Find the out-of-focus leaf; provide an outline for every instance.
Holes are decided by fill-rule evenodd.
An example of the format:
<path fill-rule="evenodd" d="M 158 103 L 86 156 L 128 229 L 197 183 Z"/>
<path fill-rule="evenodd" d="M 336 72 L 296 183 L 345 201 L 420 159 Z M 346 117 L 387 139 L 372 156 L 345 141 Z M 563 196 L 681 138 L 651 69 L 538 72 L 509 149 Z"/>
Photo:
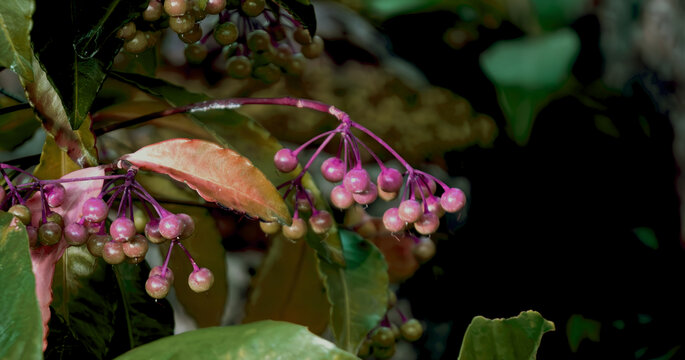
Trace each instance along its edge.
<path fill-rule="evenodd" d="M 310 1 L 311 0 L 275 0 L 273 1 L 283 8 L 289 13 L 306 28 L 309 30 L 312 36 L 315 34 L 317 26 L 314 8 Z"/>
<path fill-rule="evenodd" d="M 323 285 L 318 273 L 316 253 L 302 241 L 294 242 L 287 240 L 280 234 L 273 238 L 269 250 L 252 282 L 250 292 L 246 306 L 246 314 L 242 322 L 247 323 L 268 319 L 291 322 L 308 327 L 310 331 L 319 334 L 325 330 L 329 320 L 330 308 Z"/>
<path fill-rule="evenodd" d="M 496 43 L 482 54 L 480 63 L 483 70 L 496 87 L 500 104 L 509 122 L 509 134 L 518 143 L 522 145 L 526 143 L 531 131 L 534 117 L 548 99 L 551 94 L 560 89 L 570 77 L 572 66 L 580 50 L 580 41 L 577 34 L 569 29 L 563 29 L 555 32 L 535 37 L 527 37 L 511 40 L 503 40 Z"/>
<path fill-rule="evenodd" d="M 190 118 L 194 119 L 211 134 L 216 142 L 224 146 L 232 148 L 250 159 L 264 174 L 274 184 L 279 184 L 293 178 L 296 171 L 286 174 L 277 171 L 273 162 L 273 155 L 282 148 L 279 141 L 254 120 L 231 110 L 218 110 L 201 113 L 194 113 Z M 181 87 L 173 85 L 161 80 L 133 74 L 114 72 L 111 77 L 136 87 L 150 94 L 165 99 L 171 106 L 181 106 L 210 99 L 207 96 L 190 92 Z M 342 254 L 341 242 L 335 225 L 323 237 L 309 231 L 306 237 L 307 243 L 316 250 L 318 255 L 328 262 L 344 265 L 345 260 Z M 323 197 L 310 176 L 306 174 L 302 179 L 303 186 L 312 191 L 317 204 L 323 208 L 328 209 L 327 201 Z"/>
<path fill-rule="evenodd" d="M 117 62 L 113 65 L 113 69 L 130 73 L 136 73 L 153 77 L 155 76 L 160 57 L 158 53 L 158 47 L 157 47 L 146 50 L 139 54 L 132 54 L 124 52 L 120 52 L 121 60 L 117 59 Z"/>
<path fill-rule="evenodd" d="M 579 314 L 573 314 L 568 320 L 566 329 L 568 341 L 572 352 L 577 352 L 580 344 L 584 339 L 588 339 L 594 342 L 600 341 L 600 336 L 601 322 L 594 320 L 585 318 Z"/>
<path fill-rule="evenodd" d="M 33 27 L 31 34 L 35 53 L 62 102 L 71 129 L 79 129 L 86 120 L 91 106 L 123 41 L 115 37 L 116 31 L 125 23 L 139 14 L 148 4 L 148 0 L 109 1 L 74 0 L 69 6 L 60 1 L 38 0 L 33 18 L 36 23 L 42 25 Z M 60 36 L 55 36 L 54 27 L 42 24 L 53 24 L 55 19 L 59 19 Z"/>
<path fill-rule="evenodd" d="M 0 212 L 0 266 L 0 282 L 3 286 L 3 291 L 5 295 L 0 297 L 0 307 L 3 311 L 0 321 L 0 359 L 42 359 L 42 339 L 43 331 L 40 310 L 36 296 L 36 284 L 34 275 L 32 271 L 27 234 L 25 228 L 18 219 L 6 212 Z"/>
<path fill-rule="evenodd" d="M 33 78 L 32 67 L 32 61 L 33 53 L 31 47 L 31 41 L 30 34 L 33 23 L 32 18 L 35 8 L 35 2 L 32 0 L 4 0 L 0 2 L 0 66 L 8 67 L 24 79 L 30 82 Z"/>
<path fill-rule="evenodd" d="M 459 360 L 511 359 L 516 360 L 534 360 L 543 334 L 549 331 L 555 330 L 554 324 L 541 316 L 537 311 L 525 311 L 515 317 L 504 319 L 488 319 L 481 316 L 474 317 L 465 334 L 459 356 Z"/>
<path fill-rule="evenodd" d="M 80 169 L 81 168 L 58 147 L 53 137 L 47 136 L 42 150 L 39 164 L 36 167 L 33 174 L 40 179 L 53 179 L 58 178 L 73 171 Z"/>
<path fill-rule="evenodd" d="M 26 109 L 0 115 L 0 151 L 10 151 L 28 140 L 36 131 L 40 126 L 35 117 L 31 109 Z M 4 97 L 0 99 L 0 106 L 5 107 L 17 104 L 17 102 L 11 101 Z"/>
<path fill-rule="evenodd" d="M 203 140 L 172 139 L 148 146 L 121 158 L 143 169 L 165 174 L 179 181 L 184 182 L 199 193 L 205 200 L 219 203 L 229 208 L 269 221 L 276 221 L 286 224 L 291 222 L 289 211 L 277 190 L 249 160 L 231 150 Z"/>
<path fill-rule="evenodd" d="M 190 238 L 183 240 L 183 244 L 193 257 L 199 266 L 209 268 L 214 275 L 214 284 L 208 291 L 201 293 L 195 293 L 189 288 L 187 280 L 193 269 L 191 264 L 185 254 L 179 248 L 175 248 L 172 252 L 169 265 L 174 274 L 175 280 L 174 288 L 176 297 L 183 306 L 188 314 L 195 320 L 198 327 L 218 326 L 221 321 L 228 295 L 228 288 L 226 272 L 225 251 L 221 243 L 221 236 L 212 217 L 206 209 L 195 207 L 164 204 L 166 209 L 176 213 L 181 212 L 186 213 L 192 217 L 195 223 L 195 232 Z M 169 244 L 168 242 L 159 247 L 161 253 L 163 257 L 167 254 Z"/>
<path fill-rule="evenodd" d="M 386 18 L 418 11 L 434 6 L 442 2 L 443 0 L 374 0 L 369 2 L 370 11 L 377 16 Z"/>
<path fill-rule="evenodd" d="M 411 277 L 418 269 L 419 265 L 413 253 L 414 243 L 414 239 L 407 234 L 393 234 L 385 231 L 381 231 L 371 240 L 383 254 L 388 266 L 389 281 L 393 283 L 399 283 Z M 377 229 L 384 229 L 381 219 L 374 219 Z"/>
<path fill-rule="evenodd" d="M 568 25 L 575 20 L 585 11 L 589 8 L 588 0 L 559 0 L 551 2 L 544 0 L 530 0 L 538 22 L 543 29 L 550 31 Z"/>
<path fill-rule="evenodd" d="M 90 117 L 86 116 L 77 130 L 72 130 L 66 111 L 56 92 L 46 74 L 34 58 L 33 66 L 34 72 L 34 81 L 24 84 L 29 101 L 38 113 L 39 118 L 48 134 L 54 138 L 57 145 L 68 154 L 72 160 L 82 167 L 97 165 L 97 153 L 95 149 L 95 138 L 90 129 Z"/>
<path fill-rule="evenodd" d="M 357 359 L 354 355 L 338 349 L 331 343 L 309 332 L 306 328 L 299 325 L 283 322 L 263 321 L 255 323 L 225 327 L 216 327 L 192 331 L 165 338 L 135 349 L 117 358 L 118 360 L 139 359 L 161 360 L 166 359 L 200 358 L 213 359 L 266 359 L 287 358 L 291 359 L 334 360 Z"/>
<path fill-rule="evenodd" d="M 659 246 L 658 240 L 654 232 L 651 228 L 643 227 L 633 229 L 635 236 L 646 246 L 654 250 L 658 250 Z"/>
<path fill-rule="evenodd" d="M 388 287 L 388 280 L 387 265 L 381 253 L 374 245 L 357 234 L 347 230 L 340 230 L 346 266 L 342 267 L 321 261 L 319 268 L 326 288 L 329 301 L 332 305 L 331 312 L 331 324 L 335 337 L 337 345 L 345 350 L 356 354 L 367 333 L 377 326 L 387 309 Z"/>

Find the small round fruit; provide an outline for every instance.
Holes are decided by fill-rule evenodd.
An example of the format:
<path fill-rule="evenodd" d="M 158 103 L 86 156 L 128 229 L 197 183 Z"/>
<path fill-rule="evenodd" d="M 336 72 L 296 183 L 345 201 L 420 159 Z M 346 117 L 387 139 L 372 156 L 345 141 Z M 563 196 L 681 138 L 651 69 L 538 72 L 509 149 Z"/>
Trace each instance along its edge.
<path fill-rule="evenodd" d="M 82 209 L 83 218 L 87 221 L 91 223 L 101 222 L 106 218 L 108 211 L 108 207 L 106 203 L 100 198 L 90 198 L 83 204 Z"/>
<path fill-rule="evenodd" d="M 417 179 L 415 183 L 414 189 L 414 193 L 417 198 L 423 197 L 425 198 L 430 196 L 434 194 L 436 190 L 437 186 L 434 180 L 426 177 L 422 177 L 421 179 Z"/>
<path fill-rule="evenodd" d="M 389 290 L 388 293 L 388 300 L 387 305 L 388 303 L 388 309 L 390 309 L 394 307 L 396 305 L 397 301 L 397 296 L 395 292 Z"/>
<path fill-rule="evenodd" d="M 226 5 L 226 0 L 208 0 L 205 9 L 206 13 L 211 15 L 218 14 L 225 9 Z"/>
<path fill-rule="evenodd" d="M 111 223 L 109 231 L 110 235 L 115 242 L 125 242 L 130 240 L 136 235 L 136 230 L 134 222 L 130 219 L 126 217 L 119 217 Z"/>
<path fill-rule="evenodd" d="M 408 199 L 401 202 L 399 208 L 399 218 L 406 222 L 412 223 L 418 220 L 421 216 L 423 214 L 423 210 L 421 204 L 417 201 L 412 199 Z"/>
<path fill-rule="evenodd" d="M 247 77 L 251 74 L 252 70 L 252 65 L 249 59 L 245 56 L 241 55 L 237 55 L 229 58 L 226 64 L 227 73 L 231 77 L 235 79 L 242 79 Z"/>
<path fill-rule="evenodd" d="M 183 213 L 179 213 L 175 215 L 182 221 L 183 225 L 183 230 L 179 236 L 180 239 L 186 239 L 193 235 L 193 234 L 195 230 L 195 223 L 192 217 L 187 214 Z"/>
<path fill-rule="evenodd" d="M 293 55 L 291 48 L 287 45 L 281 43 L 275 50 L 273 57 L 273 63 L 278 66 L 285 69 L 288 65 Z"/>
<path fill-rule="evenodd" d="M 145 231 L 145 227 L 149 220 L 149 218 L 145 211 L 144 211 L 137 207 L 134 207 L 133 213 L 136 232 L 137 233 L 142 233 Z"/>
<path fill-rule="evenodd" d="M 352 193 L 347 190 L 343 185 L 336 185 L 332 190 L 330 196 L 332 204 L 336 207 L 340 209 L 346 209 L 354 204 L 354 199 Z"/>
<path fill-rule="evenodd" d="M 396 348 L 394 343 L 390 346 L 385 347 L 379 346 L 374 346 L 373 349 L 373 354 L 375 358 L 380 360 L 385 359 L 389 359 L 393 357 L 396 351 Z"/>
<path fill-rule="evenodd" d="M 465 203 L 465 195 L 461 189 L 455 188 L 451 188 L 442 194 L 440 201 L 442 208 L 447 212 L 453 213 L 458 211 L 462 209 Z"/>
<path fill-rule="evenodd" d="M 134 22 L 128 22 L 120 28 L 118 30 L 116 36 L 117 37 L 124 40 L 130 40 L 135 36 L 136 32 L 136 26 Z"/>
<path fill-rule="evenodd" d="M 336 157 L 330 157 L 323 162 L 321 166 L 321 170 L 323 177 L 327 180 L 331 182 L 338 182 L 344 179 L 345 173 L 345 165 L 343 161 Z"/>
<path fill-rule="evenodd" d="M 312 42 L 312 38 L 310 34 L 309 30 L 302 27 L 297 27 L 293 33 L 293 37 L 295 41 L 301 45 L 306 45 L 311 43 Z"/>
<path fill-rule="evenodd" d="M 205 268 L 200 268 L 200 269 L 191 273 L 188 278 L 188 284 L 191 289 L 192 290 L 197 293 L 203 292 L 208 290 L 212 287 L 214 280 L 213 273 L 209 269 Z"/>
<path fill-rule="evenodd" d="M 41 225 L 38 230 L 38 241 L 43 245 L 52 245 L 57 244 L 61 240 L 62 234 L 62 227 L 55 223 L 51 222 L 48 222 Z"/>
<path fill-rule="evenodd" d="M 125 255 L 130 258 L 134 258 L 145 257 L 149 247 L 147 239 L 143 236 L 138 234 L 134 238 L 127 242 L 122 243 L 122 249 Z"/>
<path fill-rule="evenodd" d="M 147 37 L 143 31 L 137 31 L 133 38 L 125 42 L 123 47 L 125 51 L 133 54 L 137 54 L 141 53 L 147 49 L 148 45 Z"/>
<path fill-rule="evenodd" d="M 443 216 L 445 212 L 440 203 L 440 198 L 439 198 L 432 195 L 427 197 L 424 201 L 426 207 L 429 212 L 434 213 L 438 216 L 438 218 L 442 217 Z"/>
<path fill-rule="evenodd" d="M 371 339 L 375 345 L 383 347 L 387 347 L 395 344 L 395 339 L 394 335 L 392 331 L 389 327 L 381 326 L 374 331 L 371 336 Z"/>
<path fill-rule="evenodd" d="M 405 229 L 405 221 L 399 217 L 399 212 L 398 208 L 390 208 L 385 211 L 382 219 L 383 221 L 384 227 L 388 230 L 392 232 L 399 232 Z"/>
<path fill-rule="evenodd" d="M 291 240 L 296 240 L 302 238 L 306 234 L 307 230 L 307 226 L 303 219 L 299 218 L 293 218 L 291 226 L 285 225 L 282 226 L 282 232 L 285 237 Z"/>
<path fill-rule="evenodd" d="M 59 213 L 55 212 L 51 212 L 46 218 L 46 222 L 51 222 L 55 223 L 61 227 L 62 228 L 64 228 L 64 222 L 63 218 Z"/>
<path fill-rule="evenodd" d="M 160 19 L 163 12 L 163 7 L 162 3 L 158 0 L 150 0 L 147 8 L 143 11 L 142 16 L 145 21 L 152 22 L 156 21 Z"/>
<path fill-rule="evenodd" d="M 378 194 L 376 185 L 372 182 L 369 182 L 367 190 L 361 193 L 353 193 L 352 195 L 354 200 L 359 204 L 363 205 L 367 205 L 373 203 L 377 198 Z"/>
<path fill-rule="evenodd" d="M 202 37 L 203 33 L 202 29 L 198 23 L 195 23 L 195 24 L 192 29 L 188 31 L 178 35 L 179 39 L 180 39 L 187 44 L 195 43 L 195 42 L 199 41 Z"/>
<path fill-rule="evenodd" d="M 29 208 L 27 206 L 19 204 L 16 204 L 9 208 L 7 212 L 15 216 L 16 217 L 26 226 L 31 224 L 31 212 Z"/>
<path fill-rule="evenodd" d="M 189 64 L 201 64 L 205 59 L 208 53 L 207 47 L 203 44 L 198 43 L 194 43 L 187 46 L 184 51 L 184 54 Z"/>
<path fill-rule="evenodd" d="M 238 38 L 239 32 L 237 27 L 234 23 L 230 22 L 222 23 L 215 27 L 213 35 L 216 41 L 221 45 L 228 45 L 235 42 Z"/>
<path fill-rule="evenodd" d="M 294 75 L 302 75 L 304 71 L 305 67 L 305 59 L 303 55 L 298 53 L 292 56 L 285 68 L 288 73 Z"/>
<path fill-rule="evenodd" d="M 403 182 L 403 177 L 401 173 L 397 170 L 393 168 L 384 168 L 379 174 L 377 178 L 377 183 L 380 189 L 388 193 L 397 192 L 401 189 Z"/>
<path fill-rule="evenodd" d="M 105 244 L 103 248 L 102 255 L 103 259 L 108 263 L 113 265 L 122 263 L 126 259 L 126 255 L 124 254 L 123 249 L 122 243 L 113 241 L 110 241 Z"/>
<path fill-rule="evenodd" d="M 281 225 L 277 222 L 268 222 L 260 221 L 259 225 L 260 225 L 261 230 L 266 234 L 272 235 L 277 234 L 280 230 L 281 232 Z"/>
<path fill-rule="evenodd" d="M 387 192 L 379 188 L 378 189 L 378 197 L 385 201 L 391 201 L 395 199 L 398 195 L 398 192 Z"/>
<path fill-rule="evenodd" d="M 105 244 L 111 242 L 111 238 L 109 235 L 105 235 L 91 234 L 88 239 L 86 243 L 87 249 L 93 256 L 98 257 L 103 257 L 103 251 Z"/>
<path fill-rule="evenodd" d="M 157 30 L 159 31 L 144 31 L 147 43 L 147 47 L 150 48 L 154 47 L 157 44 L 161 37 L 161 31 Z"/>
<path fill-rule="evenodd" d="M 146 282 L 145 287 L 146 291 L 151 298 L 160 299 L 166 297 L 170 289 L 170 285 L 167 280 L 160 276 L 150 276 Z"/>
<path fill-rule="evenodd" d="M 371 355 L 371 350 L 372 342 L 371 340 L 367 338 L 362 343 L 358 351 L 357 356 L 361 358 L 365 358 Z"/>
<path fill-rule="evenodd" d="M 287 148 L 283 148 L 276 153 L 274 157 L 274 163 L 277 169 L 282 172 L 286 173 L 291 171 L 295 169 L 298 165 L 298 161 L 296 156 L 291 150 Z"/>
<path fill-rule="evenodd" d="M 195 24 L 195 20 L 193 16 L 189 14 L 185 14 L 180 16 L 174 16 L 169 18 L 169 28 L 178 34 L 185 33 L 189 31 L 193 28 Z"/>
<path fill-rule="evenodd" d="M 244 14 L 251 17 L 255 17 L 263 12 L 266 4 L 264 0 L 246 0 L 242 2 L 241 8 Z"/>
<path fill-rule="evenodd" d="M 356 168 L 349 171 L 345 175 L 343 180 L 343 184 L 348 191 L 354 194 L 359 194 L 367 191 L 369 187 L 370 181 L 367 171 L 361 168 Z"/>
<path fill-rule="evenodd" d="M 324 44 L 322 38 L 317 35 L 313 38 L 311 43 L 302 46 L 300 50 L 303 56 L 307 58 L 312 59 L 319 57 L 323 52 L 324 48 Z"/>
<path fill-rule="evenodd" d="M 258 52 L 259 51 L 267 51 L 271 45 L 271 37 L 265 30 L 259 29 L 253 31 L 248 34 L 247 39 L 247 47 L 252 51 Z"/>
<path fill-rule="evenodd" d="M 168 240 L 162 236 L 159 231 L 159 225 L 160 219 L 151 219 L 145 226 L 145 235 L 147 239 L 151 242 L 155 244 L 160 244 Z"/>
<path fill-rule="evenodd" d="M 275 83 L 279 81 L 281 76 L 281 70 L 276 65 L 272 64 L 267 64 L 267 65 L 256 67 L 253 71 L 253 77 L 267 84 L 271 84 Z"/>
<path fill-rule="evenodd" d="M 145 258 L 143 257 L 136 257 L 134 258 L 128 257 L 127 256 L 125 261 L 130 264 L 138 264 L 145 260 Z"/>
<path fill-rule="evenodd" d="M 164 0 L 164 9 L 166 13 L 170 16 L 180 16 L 184 14 L 187 10 L 188 6 L 186 0 Z"/>
<path fill-rule="evenodd" d="M 88 239 L 88 234 L 87 229 L 83 225 L 76 223 L 72 223 L 64 228 L 64 236 L 66 241 L 69 245 L 76 246 L 80 246 L 86 243 Z"/>
<path fill-rule="evenodd" d="M 313 204 L 315 207 L 315 199 L 311 190 L 307 189 L 306 188 L 305 192 L 298 191 L 295 195 L 295 203 L 298 211 L 303 212 L 310 212 Z"/>
<path fill-rule="evenodd" d="M 423 328 L 419 321 L 415 319 L 411 319 L 406 322 L 400 327 L 400 331 L 404 339 L 410 342 L 416 341 L 422 336 L 423 332 Z"/>
<path fill-rule="evenodd" d="M 49 207 L 57 207 L 61 206 L 65 199 L 66 195 L 66 190 L 63 185 L 59 184 L 55 184 L 53 185 L 46 186 L 46 190 L 47 194 L 46 198 Z"/>
<path fill-rule="evenodd" d="M 414 227 L 417 232 L 423 235 L 428 235 L 433 233 L 438 230 L 439 224 L 439 220 L 438 216 L 434 213 L 430 212 L 424 212 L 420 218 L 414 223 Z"/>
<path fill-rule="evenodd" d="M 174 280 L 174 276 L 173 272 L 171 268 L 167 267 L 165 272 L 164 273 L 164 278 L 170 283 L 168 284 L 173 284 Z M 149 274 L 149 277 L 158 276 L 162 276 L 162 274 L 163 266 L 156 266 L 151 269 L 151 270 Z"/>
<path fill-rule="evenodd" d="M 35 248 L 35 247 L 39 246 L 38 237 L 38 232 L 36 228 L 33 226 L 29 225 L 27 226 L 26 227 L 27 235 L 29 240 L 29 244 L 31 248 Z"/>
<path fill-rule="evenodd" d="M 416 259 L 420 263 L 424 263 L 431 259 L 435 254 L 436 250 L 435 245 L 431 239 L 425 238 L 421 238 L 417 244 L 416 243 L 413 249 L 413 253 Z"/>
<path fill-rule="evenodd" d="M 312 230 L 317 234 L 325 234 L 332 227 L 333 223 L 333 219 L 329 212 L 325 211 L 326 210 L 321 210 L 316 213 L 309 218 L 309 224 Z"/>
<path fill-rule="evenodd" d="M 183 232 L 183 228 L 184 224 L 182 220 L 178 216 L 174 214 L 169 214 L 160 219 L 158 227 L 160 233 L 164 238 L 169 239 L 175 239 L 180 236 Z"/>

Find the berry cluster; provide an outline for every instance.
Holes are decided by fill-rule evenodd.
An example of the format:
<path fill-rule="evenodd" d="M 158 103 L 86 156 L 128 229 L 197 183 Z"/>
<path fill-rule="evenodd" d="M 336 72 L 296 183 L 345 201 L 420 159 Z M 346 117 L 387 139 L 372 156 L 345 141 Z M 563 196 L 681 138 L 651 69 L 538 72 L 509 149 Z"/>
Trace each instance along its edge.
<path fill-rule="evenodd" d="M 186 254 L 194 269 L 188 279 L 189 287 L 196 292 L 206 291 L 213 285 L 213 275 L 209 269 L 199 267 L 181 242 L 192 235 L 195 227 L 193 219 L 187 214 L 174 214 L 164 209 L 135 179 L 137 168 L 120 161 L 111 171 L 118 169 L 126 170 L 126 173 L 91 177 L 50 180 L 41 180 L 18 168 L 5 164 L 0 164 L 0 172 L 8 188 L 0 187 L 0 209 L 5 209 L 16 217 L 26 226 L 31 248 L 55 245 L 62 239 L 70 246 L 85 246 L 93 256 L 101 257 L 108 263 L 114 265 L 127 262 L 136 264 L 142 262 L 149 248 L 148 241 L 154 244 L 161 244 L 167 241 L 171 242 L 164 264 L 153 268 L 146 283 L 146 290 L 151 297 L 160 299 L 167 295 L 174 278 L 168 264 L 172 250 L 176 245 Z M 64 182 L 104 180 L 104 184 L 99 195 L 88 199 L 83 203 L 78 221 L 67 224 L 56 210 L 62 206 L 68 196 L 80 196 L 76 194 L 68 194 L 63 184 Z M 37 196 L 40 203 L 40 219 L 36 228 L 31 210 L 27 205 L 28 200 Z M 134 200 L 138 200 L 150 220 L 146 223 L 138 221 L 140 225 L 137 229 L 134 207 Z M 10 170 L 28 177 L 32 180 L 15 186 L 5 170 Z M 117 216 L 110 222 L 110 213 Z M 63 212 L 70 209 L 59 209 Z"/>
<path fill-rule="evenodd" d="M 370 332 L 362 344 L 358 352 L 358 356 L 364 358 L 373 356 L 377 359 L 389 359 L 394 355 L 396 342 L 401 339 L 411 342 L 418 340 L 423 335 L 423 327 L 419 321 L 415 319 L 408 319 L 399 309 L 395 308 L 397 300 L 395 293 L 391 291 L 389 292 L 388 309 L 395 309 L 401 320 L 400 327 L 389 320 L 387 312 L 380 325 Z"/>
<path fill-rule="evenodd" d="M 192 64 L 199 64 L 207 60 L 211 62 L 225 61 L 225 68 L 228 75 L 238 79 L 252 77 L 267 83 L 273 83 L 279 80 L 282 72 L 299 76 L 303 70 L 305 58 L 314 59 L 323 52 L 323 40 L 317 36 L 312 37 L 308 29 L 275 3 L 262 0 L 162 0 L 151 0 L 138 23 L 130 22 L 120 28 L 117 36 L 125 41 L 123 49 L 129 53 L 138 54 L 155 45 L 158 39 L 159 31 L 141 31 L 136 28 L 160 29 L 167 26 L 178 35 L 179 39 L 186 43 L 185 55 L 188 62 Z M 206 18 L 216 22 L 205 35 L 200 23 Z M 213 18 L 207 15 L 218 15 Z"/>

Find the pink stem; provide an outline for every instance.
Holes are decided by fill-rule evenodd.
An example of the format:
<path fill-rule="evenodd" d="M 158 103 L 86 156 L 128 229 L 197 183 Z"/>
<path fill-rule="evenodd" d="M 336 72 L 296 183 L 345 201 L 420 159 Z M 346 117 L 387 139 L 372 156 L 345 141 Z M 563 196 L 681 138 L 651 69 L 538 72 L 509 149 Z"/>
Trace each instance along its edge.
<path fill-rule="evenodd" d="M 172 240 L 170 243 L 170 245 L 164 262 L 162 267 L 162 271 L 161 274 L 162 278 L 166 278 L 166 269 L 167 269 L 173 247 L 176 243 L 176 240 Z"/>
<path fill-rule="evenodd" d="M 176 242 L 176 243 L 184 252 L 188 258 L 191 263 L 195 272 L 199 270 L 199 266 L 198 266 L 193 258 L 189 252 L 180 242 Z"/>

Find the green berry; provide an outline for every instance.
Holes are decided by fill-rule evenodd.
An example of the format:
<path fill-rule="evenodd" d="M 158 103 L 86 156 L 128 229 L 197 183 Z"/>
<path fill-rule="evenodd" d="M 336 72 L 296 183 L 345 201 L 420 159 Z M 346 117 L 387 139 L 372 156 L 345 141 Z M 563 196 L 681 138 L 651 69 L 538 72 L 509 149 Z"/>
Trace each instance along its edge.
<path fill-rule="evenodd" d="M 254 77 L 264 82 L 264 83 L 271 84 L 276 82 L 280 80 L 281 72 L 277 66 L 273 64 L 269 64 L 267 65 L 258 67 L 254 69 L 253 74 Z"/>
<path fill-rule="evenodd" d="M 293 33 L 293 37 L 295 41 L 301 45 L 306 45 L 311 43 L 312 42 L 312 38 L 309 32 L 309 30 L 302 27 L 298 27 Z"/>
<path fill-rule="evenodd" d="M 141 53 L 147 49 L 148 43 L 147 38 L 144 32 L 140 31 L 136 31 L 135 36 L 129 40 L 124 43 L 124 50 L 128 52 L 133 54 L 137 54 Z"/>
<path fill-rule="evenodd" d="M 130 40 L 135 36 L 136 32 L 136 27 L 135 23 L 131 22 L 128 22 L 120 28 L 119 29 L 116 36 L 121 39 L 126 40 Z"/>
<path fill-rule="evenodd" d="M 184 53 L 188 63 L 193 64 L 199 64 L 203 62 L 206 57 L 208 53 L 208 51 L 205 45 L 198 43 L 190 44 L 186 47 Z"/>
<path fill-rule="evenodd" d="M 199 24 L 197 23 L 196 22 L 192 29 L 187 32 L 178 35 L 180 39 L 184 42 L 188 44 L 194 43 L 198 41 L 202 38 L 202 30 Z"/>
<path fill-rule="evenodd" d="M 247 77 L 251 74 L 252 70 L 252 66 L 250 60 L 244 56 L 240 55 L 231 57 L 227 62 L 226 66 L 228 75 L 236 79 L 242 79 Z"/>
<path fill-rule="evenodd" d="M 186 33 L 194 28 L 195 22 L 195 18 L 190 14 L 183 14 L 185 15 L 170 17 L 169 20 L 169 26 L 172 30 L 178 34 Z"/>
<path fill-rule="evenodd" d="M 145 21 L 152 22 L 159 20 L 161 18 L 163 11 L 163 7 L 160 1 L 156 0 L 150 0 L 147 8 L 143 12 L 142 16 Z"/>
<path fill-rule="evenodd" d="M 286 71 L 290 74 L 299 76 L 304 72 L 305 64 L 305 59 L 303 55 L 299 53 L 293 55 L 286 66 Z"/>
<path fill-rule="evenodd" d="M 227 45 L 235 42 L 238 38 L 239 32 L 237 27 L 234 23 L 230 22 L 225 22 L 227 23 L 222 23 L 216 26 L 213 34 L 216 41 L 221 45 Z"/>
<path fill-rule="evenodd" d="M 46 222 L 39 227 L 38 232 L 38 241 L 43 245 L 52 245 L 57 244 L 61 240 L 62 234 L 62 228 L 57 224 L 53 222 Z"/>
<path fill-rule="evenodd" d="M 373 350 L 373 354 L 376 359 L 389 359 L 394 355 L 396 350 L 394 342 L 391 346 L 383 347 L 378 346 L 374 346 Z"/>
<path fill-rule="evenodd" d="M 371 340 L 373 341 L 374 345 L 382 347 L 388 347 L 395 344 L 395 337 L 393 332 L 391 328 L 383 326 L 381 326 L 374 331 L 371 336 Z"/>
<path fill-rule="evenodd" d="M 269 34 L 265 30 L 259 29 L 253 31 L 248 34 L 247 39 L 247 45 L 250 50 L 255 51 L 267 51 L 271 44 L 271 39 Z"/>
<path fill-rule="evenodd" d="M 62 217 L 59 213 L 53 212 L 51 212 L 46 218 L 46 222 L 52 222 L 57 224 L 62 228 L 64 228 L 64 222 Z"/>
<path fill-rule="evenodd" d="M 277 233 L 282 230 L 281 229 L 281 225 L 277 222 L 268 222 L 260 221 L 259 226 L 260 224 L 260 229 L 266 234 L 272 235 Z"/>
<path fill-rule="evenodd" d="M 244 14 L 251 17 L 255 17 L 262 13 L 264 9 L 266 4 L 265 0 L 246 0 L 242 2 L 241 8 Z"/>
<path fill-rule="evenodd" d="M 31 214 L 30 210 L 27 206 L 19 204 L 18 204 L 11 206 L 8 212 L 16 217 L 25 225 L 30 225 L 31 221 Z"/>
<path fill-rule="evenodd" d="M 404 339 L 411 342 L 418 340 L 422 336 L 423 332 L 423 328 L 419 321 L 415 319 L 411 319 L 406 322 L 400 327 L 400 331 Z"/>
<path fill-rule="evenodd" d="M 301 48 L 301 52 L 306 58 L 313 59 L 319 57 L 323 51 L 324 47 L 323 40 L 319 36 L 315 36 L 310 44 L 303 45 Z"/>

